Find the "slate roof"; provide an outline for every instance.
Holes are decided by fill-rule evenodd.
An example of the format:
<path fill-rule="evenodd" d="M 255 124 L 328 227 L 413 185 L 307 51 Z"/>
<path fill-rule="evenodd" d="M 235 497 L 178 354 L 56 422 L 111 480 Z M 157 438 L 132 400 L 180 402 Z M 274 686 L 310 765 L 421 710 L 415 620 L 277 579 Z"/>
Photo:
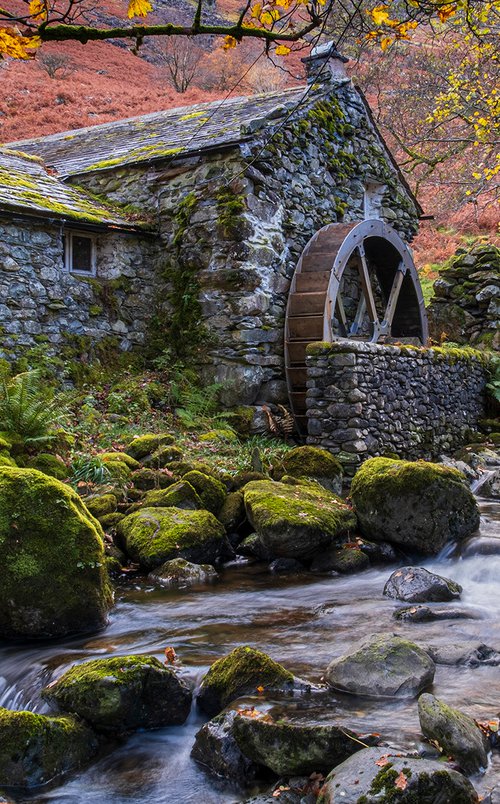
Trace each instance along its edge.
<path fill-rule="evenodd" d="M 23 153 L 0 147 L 0 209 L 38 217 L 46 217 L 78 222 L 88 226 L 129 230 L 141 229 L 145 225 L 131 220 L 111 205 L 102 203 L 85 191 L 65 184 L 49 172 L 40 158 L 27 155 Z"/>
<path fill-rule="evenodd" d="M 56 169 L 61 176 L 72 176 L 127 164 L 139 164 L 230 146 L 250 138 L 253 130 L 265 119 L 278 121 L 304 100 L 308 104 L 317 99 L 318 92 L 303 86 L 255 96 L 233 98 L 178 108 L 34 139 L 15 142 L 8 146 L 42 157 L 48 166 Z"/>

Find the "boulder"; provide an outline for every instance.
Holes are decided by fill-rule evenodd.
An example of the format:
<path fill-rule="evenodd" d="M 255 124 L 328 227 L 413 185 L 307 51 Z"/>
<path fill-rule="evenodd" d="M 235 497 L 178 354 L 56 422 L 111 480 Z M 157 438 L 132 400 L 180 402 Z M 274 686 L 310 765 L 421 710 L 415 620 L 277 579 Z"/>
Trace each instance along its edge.
<path fill-rule="evenodd" d="M 247 515 L 256 531 L 265 550 L 275 557 L 300 558 L 311 558 L 318 549 L 355 528 L 356 519 L 349 505 L 343 500 L 320 487 L 310 485 L 304 486 L 296 486 L 270 481 L 255 481 L 246 485 L 243 490 Z"/>
<path fill-rule="evenodd" d="M 476 501 L 460 472 L 441 465 L 422 461 L 414 462 L 384 458 L 373 458 L 366 461 L 355 475 L 351 488 L 351 495 L 362 532 L 369 539 L 375 541 L 386 541 L 428 555 L 437 554 L 449 540 L 464 540 L 478 529 L 479 513 Z"/>
<path fill-rule="evenodd" d="M 102 453 L 98 456 L 106 463 L 113 462 L 120 462 L 125 464 L 132 471 L 140 469 L 141 465 L 139 462 L 126 453 L 122 452 L 105 452 L 107 453 Z"/>
<path fill-rule="evenodd" d="M 407 566 L 394 571 L 385 585 L 383 593 L 386 597 L 412 603 L 427 602 L 446 602 L 460 598 L 462 587 L 457 583 L 449 579 L 430 572 L 424 568 Z"/>
<path fill-rule="evenodd" d="M 342 488 L 342 482 L 343 468 L 339 461 L 327 450 L 311 446 L 299 446 L 286 453 L 281 465 L 279 473 L 298 478 L 309 478 L 315 480 L 327 490 L 339 494 Z"/>
<path fill-rule="evenodd" d="M 332 661 L 325 672 L 328 684 L 336 689 L 353 694 L 375 697 L 414 697 L 433 682 L 435 665 L 426 652 L 413 643 L 398 637 L 386 636 L 378 636 L 368 642 L 362 643 L 357 650 Z"/>
<path fill-rule="evenodd" d="M 183 475 L 183 482 L 189 482 L 200 497 L 202 502 L 202 507 L 217 515 L 221 509 L 227 496 L 226 490 L 224 484 L 216 478 L 196 470 L 193 470 Z"/>
<path fill-rule="evenodd" d="M 106 493 L 99 495 L 95 495 L 85 498 L 84 502 L 89 512 L 95 517 L 99 519 L 105 515 L 115 513 L 117 509 L 117 499 L 115 495 L 111 493 Z"/>
<path fill-rule="evenodd" d="M 287 775 L 310 774 L 314 772 L 326 772 L 360 749 L 359 738 L 355 733 L 346 728 L 331 724 L 314 725 L 301 722 L 293 723 L 281 719 L 276 722 L 267 714 L 259 714 L 252 710 L 248 717 L 243 710 L 234 717 L 233 732 L 236 742 L 243 754 L 257 764 L 265 766 L 278 775 Z"/>
<path fill-rule="evenodd" d="M 234 737 L 232 729 L 236 711 L 231 711 L 221 714 L 209 721 L 197 732 L 191 754 L 192 758 L 214 775 L 239 782 L 247 783 L 256 777 L 259 770 L 255 763 L 245 756 L 240 749 Z"/>
<path fill-rule="evenodd" d="M 145 496 L 143 501 L 145 507 L 174 507 L 186 510 L 200 510 L 204 508 L 202 501 L 197 493 L 191 484 L 183 479 L 166 488 L 148 491 Z"/>
<path fill-rule="evenodd" d="M 67 485 L 36 470 L 1 467 L 0 472 L 0 550 L 2 557 L 2 583 L 0 587 L 0 636 L 10 638 L 50 638 L 91 631 L 103 627 L 107 621 L 107 614 L 112 604 L 112 593 L 106 570 L 102 528 L 91 515 L 78 495 Z"/>
<path fill-rule="evenodd" d="M 217 714 L 229 704 L 241 696 L 252 695 L 274 691 L 291 692 L 298 686 L 292 674 L 264 653 L 248 646 L 240 646 L 227 655 L 219 659 L 212 665 L 202 681 L 197 700 L 200 709 L 210 716 Z"/>
<path fill-rule="evenodd" d="M 72 717 L 49 717 L 26 711 L 15 712 L 0 707 L 0 786 L 28 788 L 45 784 L 62 775 L 76 770 L 89 760 L 98 750 L 99 740 L 89 727 Z"/>
<path fill-rule="evenodd" d="M 459 665 L 467 667 L 474 668 L 481 666 L 500 666 L 500 652 L 491 647 L 481 643 L 467 643 L 461 642 L 457 644 L 441 645 L 436 646 L 426 645 L 425 650 L 435 663 L 442 665 L 455 666 Z"/>
<path fill-rule="evenodd" d="M 303 564 L 296 559 L 282 558 L 278 558 L 271 562 L 269 566 L 269 571 L 273 574 L 279 575 L 280 574 L 295 574 L 304 572 L 305 568 Z"/>
<path fill-rule="evenodd" d="M 172 434 L 146 434 L 134 437 L 131 442 L 127 445 L 125 452 L 134 459 L 139 461 L 152 453 L 160 447 L 174 444 L 175 440 Z"/>
<path fill-rule="evenodd" d="M 42 697 L 62 711 L 78 715 L 89 723 L 98 731 L 105 733 L 122 733 L 141 728 L 153 728 L 184 723 L 190 711 L 192 695 L 190 690 L 174 671 L 152 656 L 126 656 L 107 659 L 98 659 L 74 666 L 61 677 L 42 691 Z"/>
<path fill-rule="evenodd" d="M 228 494 L 217 516 L 219 520 L 223 525 L 228 533 L 238 530 L 245 521 L 246 517 L 243 492 L 239 491 L 235 491 Z"/>
<path fill-rule="evenodd" d="M 28 461 L 28 467 L 38 470 L 47 475 L 63 481 L 68 478 L 68 468 L 62 459 L 55 455 L 48 453 L 40 453 Z M 16 465 L 12 460 L 11 465 Z"/>
<path fill-rule="evenodd" d="M 258 560 L 269 560 L 271 557 L 268 551 L 262 543 L 260 538 L 257 533 L 252 533 L 240 542 L 236 549 L 237 554 L 240 555 Z"/>
<path fill-rule="evenodd" d="M 418 710 L 421 729 L 424 736 L 431 740 L 436 741 L 444 752 L 453 758 L 465 773 L 473 774 L 486 769 L 488 762 L 488 741 L 472 718 L 458 710 L 451 707 L 430 694 L 422 694 L 418 701 Z"/>
<path fill-rule="evenodd" d="M 227 543 L 224 528 L 209 511 L 187 511 L 176 508 L 143 508 L 125 517 L 118 525 L 117 529 L 123 540 L 127 554 L 144 569 L 151 570 L 171 559 L 180 557 L 192 562 L 213 564 L 219 561 L 227 548 Z"/>
<path fill-rule="evenodd" d="M 468 619 L 475 619 L 475 615 L 462 609 L 446 607 L 440 608 L 421 605 L 399 608 L 394 611 L 393 616 L 397 621 L 404 622 L 417 623 L 447 620 Z"/>
<path fill-rule="evenodd" d="M 411 757 L 405 757 L 382 748 L 368 748 L 358 752 L 332 770 L 327 777 L 316 804 L 388 804 L 394 802 L 406 804 L 476 804 L 479 799 L 472 785 L 464 776 L 441 762 Z"/>
<path fill-rule="evenodd" d="M 204 564 L 194 564 L 182 558 L 177 558 L 166 562 L 148 574 L 148 580 L 162 587 L 177 587 L 182 588 L 197 585 L 211 583 L 218 579 L 218 574 L 212 565 Z"/>
<path fill-rule="evenodd" d="M 182 451 L 179 447 L 165 445 L 159 447 L 152 453 L 143 458 L 141 462 L 146 468 L 160 469 L 168 467 L 172 462 L 182 460 Z"/>
<path fill-rule="evenodd" d="M 334 571 L 343 574 L 349 574 L 361 571 L 369 567 L 370 561 L 367 555 L 360 549 L 356 547 L 337 546 L 333 545 L 320 552 L 313 560 L 311 564 L 311 571 L 321 573 Z"/>
<path fill-rule="evenodd" d="M 131 480 L 135 488 L 145 491 L 167 488 L 176 482 L 176 478 L 169 473 L 168 470 L 159 470 L 144 468 L 132 472 Z"/>

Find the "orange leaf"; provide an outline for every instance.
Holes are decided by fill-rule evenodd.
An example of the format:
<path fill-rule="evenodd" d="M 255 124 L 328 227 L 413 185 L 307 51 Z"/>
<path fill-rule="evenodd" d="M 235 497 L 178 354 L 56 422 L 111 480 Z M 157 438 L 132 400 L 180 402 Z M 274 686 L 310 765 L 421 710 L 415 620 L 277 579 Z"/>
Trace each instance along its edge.
<path fill-rule="evenodd" d="M 407 786 L 408 782 L 408 780 L 402 770 L 395 781 L 395 787 L 401 790 L 405 790 Z"/>
<path fill-rule="evenodd" d="M 264 691 L 264 687 L 260 685 L 256 689 L 259 694 L 262 694 Z"/>
<path fill-rule="evenodd" d="M 377 766 L 382 767 L 388 764 L 389 762 L 387 755 L 385 755 L 375 762 L 375 763 Z"/>
<path fill-rule="evenodd" d="M 174 664 L 177 657 L 174 648 L 169 646 L 165 648 L 164 652 L 165 656 L 165 664 Z"/>

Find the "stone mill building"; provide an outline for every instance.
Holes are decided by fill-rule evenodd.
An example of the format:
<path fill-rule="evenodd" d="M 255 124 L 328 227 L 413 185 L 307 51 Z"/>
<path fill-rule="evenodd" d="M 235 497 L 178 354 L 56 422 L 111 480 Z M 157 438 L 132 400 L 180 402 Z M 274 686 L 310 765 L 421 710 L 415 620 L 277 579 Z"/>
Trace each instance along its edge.
<path fill-rule="evenodd" d="M 415 233 L 422 212 L 376 128 L 363 95 L 345 75 L 343 58 L 330 46 L 320 47 L 307 59 L 308 85 L 250 97 L 237 97 L 0 146 L 0 347 L 5 355 L 19 354 L 42 340 L 59 352 L 70 341 L 91 353 L 107 342 L 129 350 L 154 342 L 179 358 L 194 360 L 206 379 L 222 382 L 224 404 L 289 403 L 306 431 L 305 346 L 330 334 L 361 335 L 376 318 L 377 339 L 408 336 L 421 343 L 427 337 L 420 289 L 405 245 Z M 361 271 L 361 290 L 349 290 L 351 253 L 343 255 L 343 288 L 332 288 L 331 256 L 348 235 L 359 246 L 353 222 L 391 226 L 389 241 L 385 230 L 375 231 L 362 256 L 366 279 L 375 264 L 391 266 L 367 292 Z M 401 315 L 392 288 L 396 286 L 410 316 Z M 312 266 L 315 276 L 305 274 L 316 251 L 328 259 Z"/>

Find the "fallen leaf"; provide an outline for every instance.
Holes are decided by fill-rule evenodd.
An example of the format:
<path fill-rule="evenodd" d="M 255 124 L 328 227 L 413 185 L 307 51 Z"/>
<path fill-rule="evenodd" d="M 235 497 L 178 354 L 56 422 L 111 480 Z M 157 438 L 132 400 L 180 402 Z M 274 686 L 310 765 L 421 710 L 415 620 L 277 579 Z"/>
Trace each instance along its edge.
<path fill-rule="evenodd" d="M 397 789 L 404 790 L 406 789 L 408 783 L 408 779 L 402 770 L 395 781 L 395 786 Z"/>
<path fill-rule="evenodd" d="M 260 685 L 260 686 L 257 687 L 256 690 L 259 694 L 262 694 L 264 691 L 264 687 Z"/>
<path fill-rule="evenodd" d="M 174 648 L 169 646 L 170 647 L 166 647 L 164 652 L 165 656 L 165 664 L 174 664 L 176 660 L 177 657 Z"/>
<path fill-rule="evenodd" d="M 389 762 L 387 755 L 385 755 L 375 762 L 375 763 L 377 766 L 382 767 L 388 764 Z"/>

